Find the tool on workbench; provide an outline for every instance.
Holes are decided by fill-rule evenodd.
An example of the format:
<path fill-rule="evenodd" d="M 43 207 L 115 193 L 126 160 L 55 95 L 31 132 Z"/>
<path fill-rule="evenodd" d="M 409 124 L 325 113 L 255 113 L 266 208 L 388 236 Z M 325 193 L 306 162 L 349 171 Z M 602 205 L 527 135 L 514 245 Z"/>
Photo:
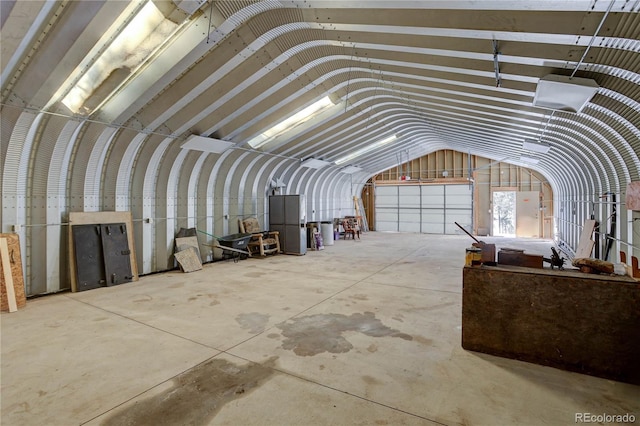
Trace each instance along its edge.
<path fill-rule="evenodd" d="M 552 254 L 550 258 L 543 258 L 544 261 L 550 264 L 552 270 L 554 267 L 558 267 L 559 270 L 563 270 L 564 268 L 565 259 L 561 257 L 557 251 L 554 247 L 551 247 Z"/>
<path fill-rule="evenodd" d="M 481 249 L 481 263 L 490 262 L 495 263 L 496 257 L 496 249 L 495 244 L 490 244 L 479 240 L 467 231 L 466 229 L 456 222 L 454 222 L 459 228 L 475 241 L 471 246 Z"/>

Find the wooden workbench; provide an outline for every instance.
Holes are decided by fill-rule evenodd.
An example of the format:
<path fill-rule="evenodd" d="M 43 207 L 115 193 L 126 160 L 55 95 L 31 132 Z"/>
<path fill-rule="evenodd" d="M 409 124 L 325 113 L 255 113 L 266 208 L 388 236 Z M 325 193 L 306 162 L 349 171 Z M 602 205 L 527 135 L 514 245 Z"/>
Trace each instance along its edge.
<path fill-rule="evenodd" d="M 640 284 L 627 277 L 584 274 L 577 271 L 564 271 L 507 266 L 470 266 L 463 269 L 462 334 L 462 345 L 464 349 L 520 360 L 640 385 Z"/>

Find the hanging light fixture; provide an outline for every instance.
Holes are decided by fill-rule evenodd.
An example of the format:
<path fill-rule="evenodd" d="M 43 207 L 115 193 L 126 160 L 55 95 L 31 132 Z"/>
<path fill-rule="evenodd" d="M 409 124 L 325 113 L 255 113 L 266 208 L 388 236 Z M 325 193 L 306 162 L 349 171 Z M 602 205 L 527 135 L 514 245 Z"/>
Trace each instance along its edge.
<path fill-rule="evenodd" d="M 281 122 L 255 137 L 248 141 L 248 143 L 252 148 L 257 149 L 267 144 L 282 134 L 311 119 L 330 107 L 334 105 L 329 96 L 326 96 L 305 108 Z"/>
<path fill-rule="evenodd" d="M 384 139 L 372 144 L 358 150 L 354 152 L 335 161 L 335 164 L 338 165 L 343 164 L 353 159 L 377 148 L 381 147 L 394 141 L 399 138 L 394 134 Z"/>
<path fill-rule="evenodd" d="M 525 150 L 543 154 L 547 154 L 551 148 L 549 144 L 544 142 L 531 139 L 525 139 L 523 143 L 523 149 Z"/>

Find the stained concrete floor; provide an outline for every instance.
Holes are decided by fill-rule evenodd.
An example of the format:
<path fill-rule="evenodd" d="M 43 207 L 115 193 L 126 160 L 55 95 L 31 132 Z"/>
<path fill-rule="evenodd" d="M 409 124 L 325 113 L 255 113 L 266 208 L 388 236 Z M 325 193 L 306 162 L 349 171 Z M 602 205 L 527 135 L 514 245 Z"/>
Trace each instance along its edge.
<path fill-rule="evenodd" d="M 496 425 L 575 425 L 575 413 L 633 414 L 640 419 L 640 387 L 468 351 L 461 349 L 461 272 L 469 237 L 369 232 L 359 241 L 341 240 L 326 249 L 299 257 L 282 255 L 266 258 L 212 263 L 199 272 L 184 274 L 177 271 L 143 277 L 139 282 L 78 293 L 65 293 L 29 300 L 26 309 L 1 316 L 1 425 L 8 425 L 258 425 L 418 425 L 441 424 Z M 548 241 L 483 238 L 500 246 L 525 248 L 528 253 L 550 254 Z"/>

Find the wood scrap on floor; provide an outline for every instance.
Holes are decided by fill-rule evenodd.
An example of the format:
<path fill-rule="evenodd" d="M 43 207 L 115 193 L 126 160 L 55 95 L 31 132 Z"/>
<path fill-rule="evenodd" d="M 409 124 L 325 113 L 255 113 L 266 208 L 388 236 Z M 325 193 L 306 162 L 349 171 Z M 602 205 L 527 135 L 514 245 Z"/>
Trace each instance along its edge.
<path fill-rule="evenodd" d="M 182 271 L 186 273 L 195 271 L 202 270 L 202 264 L 199 256 L 194 247 L 188 246 L 181 246 L 185 249 L 175 252 L 174 256 L 180 267 Z"/>
<path fill-rule="evenodd" d="M 175 239 L 175 243 L 176 249 L 180 251 L 187 247 L 193 247 L 197 254 L 198 258 L 201 258 L 200 253 L 198 240 L 196 236 L 192 236 L 188 237 L 179 237 Z M 181 246 L 183 249 L 180 249 Z"/>
<path fill-rule="evenodd" d="M 195 236 L 195 229 L 190 232 L 187 230 L 181 229 L 178 235 L 191 235 L 189 236 L 177 236 L 175 239 L 175 245 L 176 247 L 174 255 L 175 258 L 182 271 L 186 273 L 196 271 L 202 269 L 202 262 L 199 248 L 199 244 L 197 236 Z"/>

